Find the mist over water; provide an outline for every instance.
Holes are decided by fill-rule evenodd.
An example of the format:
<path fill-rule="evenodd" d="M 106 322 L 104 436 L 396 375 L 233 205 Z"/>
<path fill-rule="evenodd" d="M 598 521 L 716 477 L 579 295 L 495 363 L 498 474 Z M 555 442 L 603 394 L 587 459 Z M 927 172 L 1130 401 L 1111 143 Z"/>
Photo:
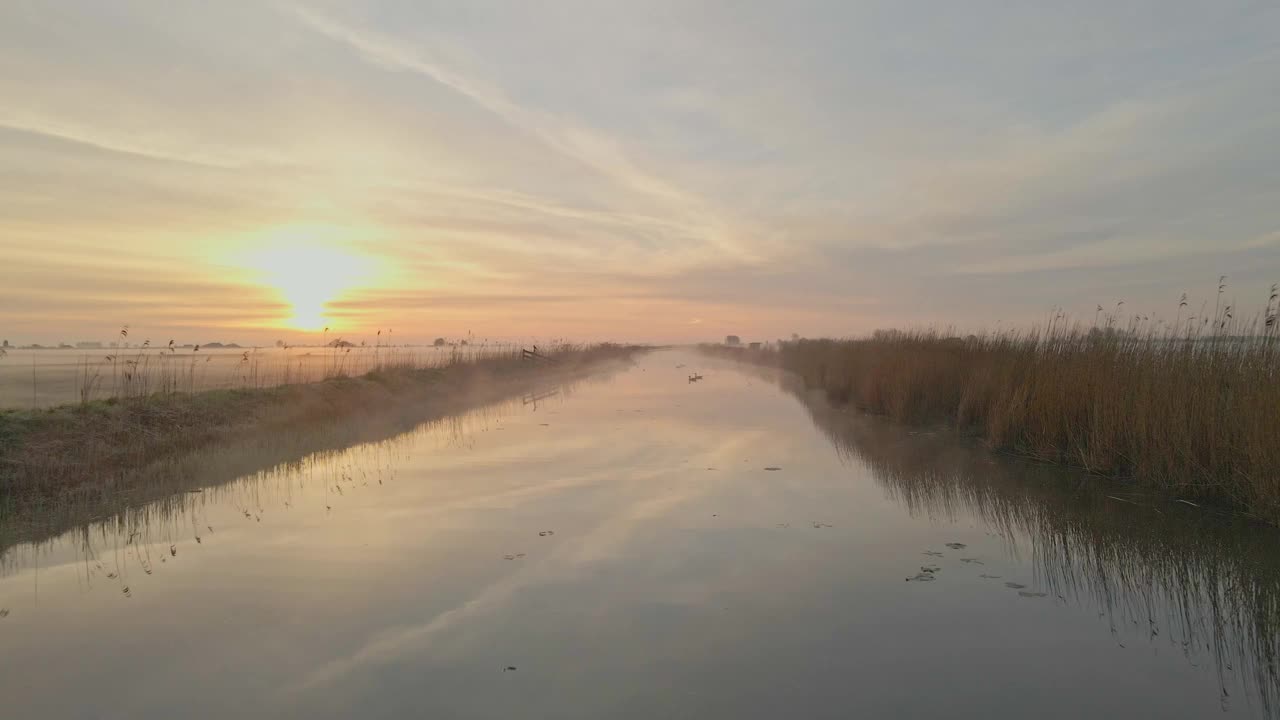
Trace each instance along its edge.
<path fill-rule="evenodd" d="M 657 353 L 579 384 L 546 387 L 448 418 L 406 427 L 341 426 L 209 451 L 154 478 L 173 494 L 135 507 L 65 516 L 65 532 L 5 540 L 0 556 L 0 691 L 16 717 L 350 717 L 874 717 L 1272 717 L 1280 688 L 1280 533 L 1065 470 L 1000 457 L 945 432 L 907 428 L 830 407 L 776 374 L 676 351 Z"/>

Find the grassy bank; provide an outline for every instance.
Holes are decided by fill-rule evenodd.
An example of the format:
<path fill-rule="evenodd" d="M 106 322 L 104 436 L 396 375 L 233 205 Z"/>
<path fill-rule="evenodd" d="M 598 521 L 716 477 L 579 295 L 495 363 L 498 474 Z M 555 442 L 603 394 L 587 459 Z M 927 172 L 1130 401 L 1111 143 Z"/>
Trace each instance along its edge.
<path fill-rule="evenodd" d="M 1228 501 L 1273 522 L 1280 521 L 1280 340 L 1270 324 L 1265 332 L 1249 335 L 1169 336 L 1136 326 L 1125 331 L 1054 329 L 1039 333 L 953 337 L 937 332 L 882 332 L 860 340 L 802 340 L 740 355 L 797 373 L 809 387 L 823 389 L 831 399 L 909 423 L 945 423 L 981 436 L 993 447 L 1173 491 L 1183 498 Z"/>
<path fill-rule="evenodd" d="M 199 449 L 241 439 L 279 436 L 362 417 L 428 417 L 433 408 L 461 409 L 471 403 L 491 401 L 516 391 L 533 380 L 568 376 L 604 361 L 627 358 L 637 349 L 608 345 L 585 348 L 562 348 L 549 354 L 549 360 L 521 360 L 519 352 L 427 369 L 388 366 L 357 377 L 337 377 L 321 382 L 266 388 L 248 388 L 191 393 L 167 393 L 62 406 L 46 410 L 0 410 L 0 519 L 29 517 L 58 508 L 100 501 L 105 496 L 131 493 L 130 472 L 170 460 Z"/>

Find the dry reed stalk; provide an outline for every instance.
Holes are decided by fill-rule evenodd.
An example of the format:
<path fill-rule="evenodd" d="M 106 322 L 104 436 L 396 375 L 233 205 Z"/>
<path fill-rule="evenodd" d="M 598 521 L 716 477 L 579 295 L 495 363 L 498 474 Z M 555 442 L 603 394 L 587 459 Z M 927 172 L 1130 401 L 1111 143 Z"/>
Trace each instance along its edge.
<path fill-rule="evenodd" d="M 878 331 L 868 338 L 845 340 L 801 340 L 783 343 L 754 355 L 756 361 L 774 363 L 801 376 L 807 385 L 824 390 L 830 398 L 908 423 L 946 423 L 981 436 L 993 447 L 1173 491 L 1181 496 L 1229 501 L 1273 522 L 1280 522 L 1280 327 L 1275 287 L 1263 315 L 1241 322 L 1234 317 L 1234 303 L 1224 301 L 1225 283 L 1221 281 L 1216 315 L 1192 315 L 1183 326 L 1184 296 L 1174 325 L 1142 316 L 1123 319 L 1121 304 L 1112 313 L 1100 309 L 1092 327 L 1072 325 L 1059 313 L 1041 330 L 995 332 L 961 337 L 941 331 Z"/>

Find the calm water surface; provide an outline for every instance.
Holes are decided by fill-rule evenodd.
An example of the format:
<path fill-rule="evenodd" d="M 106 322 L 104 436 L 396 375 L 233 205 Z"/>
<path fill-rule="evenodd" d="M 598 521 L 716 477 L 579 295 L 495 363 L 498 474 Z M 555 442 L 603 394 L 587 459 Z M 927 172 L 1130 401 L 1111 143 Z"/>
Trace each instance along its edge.
<path fill-rule="evenodd" d="M 598 382 L 542 392 L 401 435 L 277 467 L 267 458 L 254 474 L 40 543 L 11 546 L 0 560 L 0 683 L 6 718 L 416 717 L 439 718 L 1272 717 L 1276 690 L 1280 541 L 1276 533 L 1040 466 L 997 458 L 946 435 L 911 430 L 823 407 L 774 377 L 681 352 L 661 352 Z M 685 381 L 696 368 L 706 380 Z"/>

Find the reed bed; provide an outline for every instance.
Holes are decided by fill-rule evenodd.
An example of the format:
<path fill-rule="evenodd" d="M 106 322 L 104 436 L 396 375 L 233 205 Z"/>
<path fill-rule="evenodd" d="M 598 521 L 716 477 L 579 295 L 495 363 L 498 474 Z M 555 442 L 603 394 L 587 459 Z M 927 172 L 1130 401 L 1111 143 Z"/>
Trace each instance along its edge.
<path fill-rule="evenodd" d="M 879 331 L 864 339 L 792 341 L 741 355 L 797 373 L 809 387 L 823 389 L 830 399 L 909 423 L 945 423 L 980 436 L 996 448 L 1169 490 L 1184 498 L 1226 501 L 1272 522 L 1280 522 L 1280 337 L 1276 325 L 1277 297 L 1274 287 L 1266 312 L 1247 322 L 1236 322 L 1230 305 L 1220 305 L 1213 314 L 1165 323 L 1138 316 L 1121 325 L 1116 315 L 1100 313 L 1093 325 L 1068 324 L 1060 314 L 1041 329 L 960 336 L 937 330 Z"/>

